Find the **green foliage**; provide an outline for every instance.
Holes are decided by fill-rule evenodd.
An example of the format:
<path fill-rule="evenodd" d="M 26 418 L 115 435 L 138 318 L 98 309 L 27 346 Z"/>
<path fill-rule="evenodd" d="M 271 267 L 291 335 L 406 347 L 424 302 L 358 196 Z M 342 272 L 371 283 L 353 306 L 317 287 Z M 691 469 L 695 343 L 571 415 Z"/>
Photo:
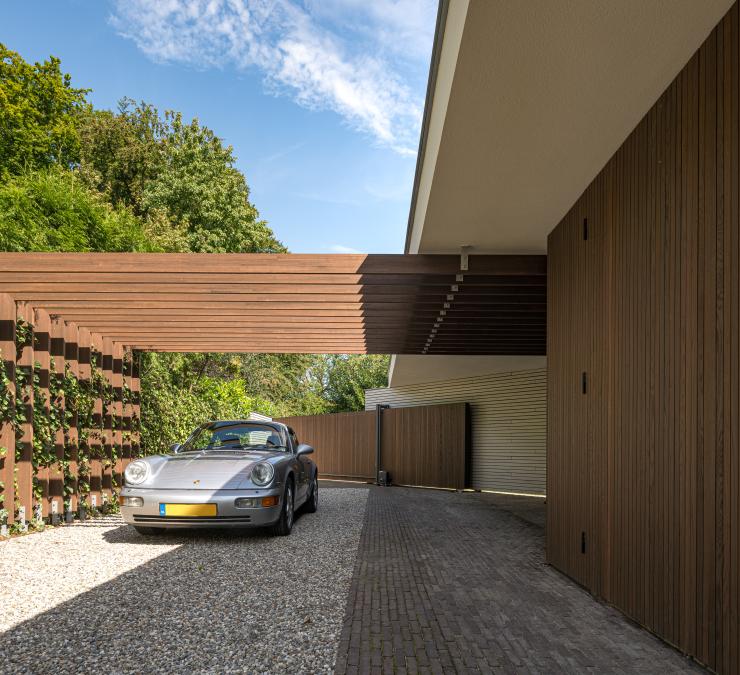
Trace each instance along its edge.
<path fill-rule="evenodd" d="M 14 383 L 11 379 L 5 366 L 5 359 L 3 355 L 2 349 L 0 349 L 0 426 L 7 423 L 13 423 L 15 412 L 15 398 L 13 394 L 13 387 Z"/>
<path fill-rule="evenodd" d="M 198 424 L 214 419 L 235 419 L 247 417 L 252 411 L 275 416 L 282 411 L 274 402 L 249 393 L 245 381 L 239 377 L 225 378 L 204 374 L 213 355 L 143 354 L 142 389 L 147 391 L 142 408 L 141 440 L 148 453 L 166 452 L 173 443 L 183 442 Z M 201 374 L 193 375 L 191 367 L 199 357 L 203 361 L 197 366 Z"/>
<path fill-rule="evenodd" d="M 325 363 L 326 370 L 324 392 L 324 398 L 329 401 L 334 412 L 364 410 L 365 400 L 364 390 L 370 388 L 387 387 L 387 377 L 390 357 L 383 355 L 327 355 Z"/>
<path fill-rule="evenodd" d="M 52 57 L 42 63 L 30 64 L 24 61 L 21 56 L 0 43 L 0 177 L 29 170 L 57 165 L 68 167 L 79 160 L 78 120 L 81 113 L 87 106 L 85 99 L 88 90 L 72 88 L 70 76 L 61 72 L 59 59 Z"/>
<path fill-rule="evenodd" d="M 158 250 L 158 246 L 148 238 L 140 221 L 124 208 L 109 206 L 102 197 L 85 187 L 74 173 L 56 167 L 13 177 L 0 185 L 0 250 L 9 251 L 147 251 Z"/>
<path fill-rule="evenodd" d="M 114 205 L 125 205 L 149 224 L 149 232 L 165 249 L 198 252 L 285 252 L 285 248 L 274 236 L 249 200 L 249 190 L 244 177 L 235 167 L 235 158 L 231 146 L 225 146 L 211 130 L 200 125 L 197 119 L 185 124 L 180 113 L 167 110 L 162 118 L 156 108 L 143 102 L 136 104 L 131 99 L 122 99 L 117 114 L 109 111 L 92 111 L 84 117 L 81 127 L 82 144 L 80 174 L 89 185 L 105 194 Z M 171 233 L 162 225 L 169 223 Z"/>
<path fill-rule="evenodd" d="M 120 101 L 117 112 L 105 110 L 89 110 L 80 120 L 81 156 L 79 172 L 87 184 L 104 195 L 112 204 L 129 207 L 137 216 L 146 215 L 142 204 L 145 187 L 154 180 L 162 168 L 164 160 L 161 139 L 164 131 L 157 109 L 143 102 L 137 106 L 132 100 L 125 98 Z"/>

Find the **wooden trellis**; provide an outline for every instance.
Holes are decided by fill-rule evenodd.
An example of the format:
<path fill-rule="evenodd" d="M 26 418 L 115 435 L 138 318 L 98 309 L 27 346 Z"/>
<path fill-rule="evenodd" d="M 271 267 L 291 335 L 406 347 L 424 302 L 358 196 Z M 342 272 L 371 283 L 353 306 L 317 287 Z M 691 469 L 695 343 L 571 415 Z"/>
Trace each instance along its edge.
<path fill-rule="evenodd" d="M 140 412 L 138 363 L 135 355 L 121 345 L 60 318 L 52 319 L 45 310 L 0 293 L 0 346 L 4 376 L 4 395 L 11 405 L 0 425 L 0 476 L 6 524 L 13 524 L 21 513 L 26 521 L 36 518 L 51 519 L 62 518 L 66 512 L 76 512 L 82 503 L 88 507 L 101 507 L 105 501 L 114 498 L 115 487 L 121 484 L 123 471 L 130 460 L 141 452 L 138 421 Z M 109 405 L 105 406 L 103 388 L 96 390 L 91 427 L 81 430 L 88 441 L 89 464 L 82 468 L 80 461 L 80 431 L 77 413 L 68 413 L 65 426 L 54 429 L 52 460 L 34 467 L 34 443 L 41 440 L 34 437 L 34 416 L 49 416 L 53 409 L 58 416 L 70 411 L 63 395 L 53 400 L 52 391 L 63 391 L 60 385 L 65 376 L 74 378 L 85 386 L 90 382 L 96 361 L 102 374 L 102 385 L 109 394 L 106 398 Z M 18 340 L 18 324 L 23 326 L 23 341 Z M 24 383 L 20 391 L 15 391 L 19 375 Z M 23 413 L 15 424 L 17 412 Z"/>

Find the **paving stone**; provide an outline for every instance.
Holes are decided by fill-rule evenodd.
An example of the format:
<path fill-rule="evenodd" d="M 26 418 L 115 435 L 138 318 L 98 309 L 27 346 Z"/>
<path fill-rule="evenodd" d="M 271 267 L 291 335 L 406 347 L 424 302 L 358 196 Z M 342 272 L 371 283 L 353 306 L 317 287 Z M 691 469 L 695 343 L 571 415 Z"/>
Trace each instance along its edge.
<path fill-rule="evenodd" d="M 704 672 L 702 668 L 648 632 L 636 626 L 616 610 L 600 602 L 544 562 L 543 500 L 499 499 L 479 495 L 394 487 L 371 489 L 339 647 L 336 674 L 363 672 L 403 673 L 601 673 L 683 673 Z"/>

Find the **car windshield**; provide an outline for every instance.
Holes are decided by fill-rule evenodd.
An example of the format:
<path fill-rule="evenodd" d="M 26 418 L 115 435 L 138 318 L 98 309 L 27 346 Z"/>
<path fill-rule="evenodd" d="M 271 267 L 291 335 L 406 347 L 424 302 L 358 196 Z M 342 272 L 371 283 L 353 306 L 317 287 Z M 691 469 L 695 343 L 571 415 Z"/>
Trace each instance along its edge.
<path fill-rule="evenodd" d="M 250 423 L 237 422 L 233 423 L 225 423 L 211 424 L 198 428 L 180 448 L 180 452 L 211 450 L 241 450 L 245 449 L 268 450 L 287 450 L 287 442 L 281 430 L 259 423 Z"/>

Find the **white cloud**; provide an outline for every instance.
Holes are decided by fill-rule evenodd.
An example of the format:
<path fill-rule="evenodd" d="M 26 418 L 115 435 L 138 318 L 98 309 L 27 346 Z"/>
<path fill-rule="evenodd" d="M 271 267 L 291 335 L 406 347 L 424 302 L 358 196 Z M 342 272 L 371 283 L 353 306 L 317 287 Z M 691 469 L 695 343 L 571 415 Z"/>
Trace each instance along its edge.
<path fill-rule="evenodd" d="M 432 43 L 438 0 L 305 0 L 313 15 L 331 23 L 343 30 L 354 31 L 374 40 L 381 49 L 402 58 L 420 62 L 426 72 Z"/>
<path fill-rule="evenodd" d="M 329 246 L 329 250 L 333 253 L 346 254 L 361 254 L 362 252 L 354 248 L 346 246 L 339 244 L 334 244 Z"/>
<path fill-rule="evenodd" d="M 307 4 L 299 4 L 294 0 L 116 0 L 112 23 L 119 33 L 135 42 L 146 55 L 157 61 L 184 63 L 198 68 L 213 67 L 260 68 L 268 89 L 276 95 L 290 94 L 297 103 L 308 108 L 335 111 L 350 126 L 371 136 L 380 144 L 406 155 L 415 155 L 423 103 L 423 86 L 431 43 L 429 9 L 434 0 L 380 0 L 376 3 L 305 0 Z"/>

